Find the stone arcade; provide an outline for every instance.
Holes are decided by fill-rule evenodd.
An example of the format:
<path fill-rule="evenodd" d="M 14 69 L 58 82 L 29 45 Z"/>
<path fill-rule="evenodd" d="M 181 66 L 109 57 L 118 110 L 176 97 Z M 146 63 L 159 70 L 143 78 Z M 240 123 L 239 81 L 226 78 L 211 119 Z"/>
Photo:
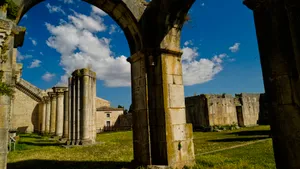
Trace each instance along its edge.
<path fill-rule="evenodd" d="M 194 165 L 194 157 L 192 127 L 186 123 L 183 85 L 182 80 L 180 41 L 180 33 L 187 13 L 195 0 L 153 0 L 149 3 L 142 0 L 84 0 L 100 8 L 110 15 L 120 26 L 124 32 L 129 43 L 131 54 L 130 60 L 132 73 L 133 123 L 134 161 L 141 165 L 162 165 L 181 168 L 185 165 Z M 269 106 L 270 117 L 276 165 L 279 169 L 293 169 L 300 168 L 300 144 L 299 139 L 300 123 L 300 87 L 299 83 L 300 75 L 300 20 L 300 0 L 244 0 L 244 4 L 253 10 L 266 94 Z M 17 65 L 12 59 L 14 48 L 22 45 L 25 30 L 16 25 L 24 14 L 31 8 L 43 0 L 12 0 L 20 10 L 15 14 L 6 15 L 6 8 L 1 8 L 0 17 L 0 69 L 3 73 L 2 81 L 14 86 L 14 81 Z M 5 169 L 7 156 L 7 139 L 10 122 L 8 120 L 13 106 L 10 96 L 0 96 L 0 168 Z M 178 150 L 178 143 L 182 143 L 182 148 Z"/>

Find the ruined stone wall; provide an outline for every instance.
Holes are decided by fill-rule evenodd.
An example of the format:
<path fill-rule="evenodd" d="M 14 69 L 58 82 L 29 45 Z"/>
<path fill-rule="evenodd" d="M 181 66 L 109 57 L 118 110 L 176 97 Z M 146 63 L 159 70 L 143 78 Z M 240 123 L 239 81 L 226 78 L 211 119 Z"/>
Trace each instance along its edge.
<path fill-rule="evenodd" d="M 239 100 L 241 108 L 241 114 L 239 118 L 239 125 L 242 126 L 251 126 L 258 125 L 260 122 L 261 121 L 266 124 L 268 123 L 266 117 L 267 119 L 267 107 L 263 97 L 261 97 L 261 94 L 254 94 L 246 93 L 242 93 L 240 94 L 236 94 L 236 98 Z M 261 119 L 261 120 L 258 119 L 262 118 Z"/>
<path fill-rule="evenodd" d="M 230 95 L 205 95 L 205 96 L 207 100 L 208 113 L 209 123 L 210 126 L 219 125 L 230 125 L 234 123 L 237 124 L 237 117 L 236 108 L 235 104 L 234 97 Z"/>
<path fill-rule="evenodd" d="M 186 116 L 188 122 L 193 124 L 194 129 L 200 127 L 218 125 L 230 125 L 236 123 L 240 126 L 252 126 L 260 124 L 265 125 L 269 124 L 269 120 L 268 108 L 266 98 L 263 94 L 255 94 L 243 93 L 241 94 L 236 94 L 234 99 L 231 95 L 208 95 L 208 94 L 189 97 L 185 97 L 186 109 Z"/>
<path fill-rule="evenodd" d="M 187 123 L 191 123 L 193 124 L 193 128 L 196 129 L 202 126 L 209 126 L 208 112 L 207 107 L 207 101 L 205 97 L 203 96 L 195 96 L 193 97 L 187 97 L 185 98 L 186 110 L 186 115 Z"/>
<path fill-rule="evenodd" d="M 234 98 L 230 95 L 213 95 L 207 94 L 205 95 L 200 95 L 191 97 L 187 97 L 185 100 L 186 106 L 186 112 L 187 122 L 192 123 L 194 128 L 218 125 L 230 125 L 234 123 L 237 123 L 237 118 L 235 102 Z"/>
<path fill-rule="evenodd" d="M 38 101 L 29 96 L 28 94 L 23 91 L 19 90 L 21 89 L 16 88 L 16 91 L 14 95 L 14 101 L 13 99 L 14 109 L 12 115 L 11 123 L 11 127 L 14 129 L 18 129 L 18 131 L 23 132 L 33 132 L 38 129 L 38 118 L 39 110 Z"/>

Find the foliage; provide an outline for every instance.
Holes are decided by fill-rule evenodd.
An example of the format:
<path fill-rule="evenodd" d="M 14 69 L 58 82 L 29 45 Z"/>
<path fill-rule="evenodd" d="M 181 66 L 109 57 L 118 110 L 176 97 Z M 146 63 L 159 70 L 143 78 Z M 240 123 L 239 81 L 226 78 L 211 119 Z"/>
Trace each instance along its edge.
<path fill-rule="evenodd" d="M 239 125 L 238 127 L 237 123 L 233 123 L 230 125 L 216 125 L 212 126 L 212 131 L 217 131 L 230 130 L 234 130 L 239 129 Z"/>
<path fill-rule="evenodd" d="M 132 113 L 133 112 L 133 108 L 132 103 L 129 108 L 128 113 Z"/>
<path fill-rule="evenodd" d="M 12 20 L 16 19 L 16 18 L 18 14 L 19 9 L 18 5 L 17 5 L 12 1 L 14 0 L 1 0 L 0 5 L 1 6 L 5 6 L 3 5 L 7 4 L 7 17 L 8 19 L 12 19 Z"/>
<path fill-rule="evenodd" d="M 13 96 L 14 92 L 13 87 L 3 82 L 0 82 L 0 96 L 4 95 L 9 96 Z"/>

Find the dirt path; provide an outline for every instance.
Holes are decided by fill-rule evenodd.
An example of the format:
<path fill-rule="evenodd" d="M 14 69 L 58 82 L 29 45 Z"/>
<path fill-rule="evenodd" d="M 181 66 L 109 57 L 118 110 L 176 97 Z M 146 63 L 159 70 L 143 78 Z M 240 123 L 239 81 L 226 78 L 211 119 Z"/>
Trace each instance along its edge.
<path fill-rule="evenodd" d="M 200 153 L 199 153 L 194 156 L 197 156 L 209 154 L 222 151 L 236 148 L 247 146 L 253 144 L 260 143 L 258 142 L 263 142 L 271 139 L 269 138 L 264 139 L 260 140 L 247 143 L 234 146 L 221 149 L 208 152 Z"/>

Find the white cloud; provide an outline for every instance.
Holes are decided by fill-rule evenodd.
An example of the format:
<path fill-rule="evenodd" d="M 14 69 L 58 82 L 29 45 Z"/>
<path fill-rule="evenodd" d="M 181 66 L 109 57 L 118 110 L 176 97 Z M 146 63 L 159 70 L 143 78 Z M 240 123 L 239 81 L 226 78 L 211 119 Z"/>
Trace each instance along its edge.
<path fill-rule="evenodd" d="M 94 15 L 105 16 L 108 14 L 106 13 L 102 10 L 97 7 L 92 5 L 91 7 L 92 9 L 91 15 Z"/>
<path fill-rule="evenodd" d="M 105 85 L 111 87 L 131 86 L 130 75 L 130 64 L 126 60 L 125 56 L 114 57 L 110 47 L 111 40 L 105 37 L 99 38 L 95 35 L 98 32 L 104 31 L 103 26 L 103 19 L 95 20 L 95 16 L 87 16 L 82 14 L 74 13 L 74 15 L 68 17 L 68 22 L 60 22 L 60 24 L 56 26 L 46 23 L 46 26 L 51 35 L 46 42 L 48 46 L 57 50 L 61 55 L 61 59 L 60 64 L 65 71 L 65 75 L 61 77 L 59 84 L 65 84 L 67 81 L 67 77 L 76 69 L 87 67 L 89 67 L 98 74 L 96 79 L 103 80 Z M 64 35 L 68 34 L 68 36 Z"/>
<path fill-rule="evenodd" d="M 191 40 L 184 42 L 184 46 L 186 46 L 193 45 L 193 41 Z"/>
<path fill-rule="evenodd" d="M 34 57 L 31 55 L 22 55 L 17 49 L 17 61 L 19 61 L 19 62 L 23 60 L 28 59 Z"/>
<path fill-rule="evenodd" d="M 56 75 L 53 73 L 46 72 L 42 77 L 43 80 L 48 82 L 52 80 Z"/>
<path fill-rule="evenodd" d="M 30 39 L 32 43 L 35 47 L 37 45 L 37 41 L 30 37 L 29 36 L 29 41 Z"/>
<path fill-rule="evenodd" d="M 22 18 L 27 19 L 28 17 L 28 15 L 26 14 L 22 16 L 24 17 Z"/>
<path fill-rule="evenodd" d="M 29 68 L 35 68 L 40 67 L 41 61 L 36 59 L 32 61 L 30 66 L 27 67 Z"/>
<path fill-rule="evenodd" d="M 205 3 L 202 3 L 201 6 L 205 6 Z"/>
<path fill-rule="evenodd" d="M 43 56 L 44 55 L 43 52 L 39 52 L 41 53 L 39 54 Z"/>
<path fill-rule="evenodd" d="M 240 43 L 235 43 L 233 46 L 229 47 L 229 50 L 234 53 L 238 51 L 240 47 Z"/>
<path fill-rule="evenodd" d="M 113 25 L 110 25 L 109 35 L 110 34 L 112 34 L 116 32 L 117 26 L 112 24 Z"/>
<path fill-rule="evenodd" d="M 213 77 L 221 71 L 223 70 L 222 63 L 224 59 L 228 57 L 226 54 L 221 54 L 213 56 L 213 58 L 212 59 L 202 58 L 200 60 L 196 60 L 196 57 L 199 56 L 198 49 L 194 48 L 185 47 L 181 50 L 183 50 L 182 62 L 183 76 L 184 86 L 189 86 L 197 84 L 201 84 L 209 81 L 213 79 Z"/>
<path fill-rule="evenodd" d="M 64 0 L 62 1 L 66 4 L 73 4 L 75 2 L 72 0 Z M 59 0 L 61 1 L 63 0 Z"/>
<path fill-rule="evenodd" d="M 104 23 L 103 24 L 103 19 L 99 17 L 92 17 L 81 14 L 74 12 L 74 17 L 73 15 L 69 15 L 68 18 L 76 27 L 78 29 L 84 30 L 85 29 L 91 32 L 95 32 L 104 31 L 106 30 L 106 27 Z"/>
<path fill-rule="evenodd" d="M 46 6 L 50 13 L 61 13 L 65 15 L 65 13 L 63 9 L 62 10 L 61 6 L 54 6 L 53 4 L 53 6 L 48 3 L 47 2 Z"/>

